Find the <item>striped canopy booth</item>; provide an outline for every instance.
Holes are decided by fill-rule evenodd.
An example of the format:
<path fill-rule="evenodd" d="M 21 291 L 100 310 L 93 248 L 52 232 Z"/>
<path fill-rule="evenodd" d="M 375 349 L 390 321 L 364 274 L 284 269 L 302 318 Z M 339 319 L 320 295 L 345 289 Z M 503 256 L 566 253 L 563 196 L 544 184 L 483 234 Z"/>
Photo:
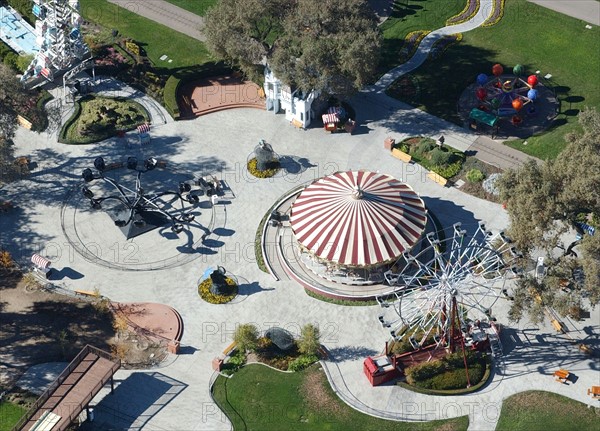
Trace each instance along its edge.
<path fill-rule="evenodd" d="M 409 251 L 419 240 L 425 229 L 427 221 L 427 212 L 423 200 L 406 184 L 389 175 L 366 171 L 348 171 L 337 173 L 317 180 L 303 190 L 292 205 L 290 220 L 296 239 L 304 248 L 321 259 L 338 265 L 350 267 L 374 267 L 397 260 L 404 252 Z"/>
<path fill-rule="evenodd" d="M 147 122 L 137 127 L 138 137 L 140 144 L 148 144 L 151 140 L 149 132 L 150 132 L 150 126 Z"/>
<path fill-rule="evenodd" d="M 48 277 L 51 271 L 51 261 L 48 259 L 38 254 L 33 254 L 31 258 L 31 261 L 34 265 L 36 271 L 40 272 L 46 276 L 47 277 Z"/>

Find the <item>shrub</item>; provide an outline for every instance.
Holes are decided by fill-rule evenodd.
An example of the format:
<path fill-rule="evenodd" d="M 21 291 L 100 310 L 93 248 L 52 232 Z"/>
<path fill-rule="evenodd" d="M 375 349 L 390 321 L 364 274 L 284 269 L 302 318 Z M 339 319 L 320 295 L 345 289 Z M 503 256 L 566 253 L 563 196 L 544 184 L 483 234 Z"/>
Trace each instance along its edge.
<path fill-rule="evenodd" d="M 457 175 L 460 171 L 462 168 L 462 162 L 463 161 L 459 160 L 445 167 L 435 167 L 435 172 L 437 173 L 444 178 L 448 179 L 453 177 Z"/>
<path fill-rule="evenodd" d="M 4 251 L 0 251 L 0 267 L 8 269 L 8 268 L 12 268 L 14 266 L 14 262 L 12 257 L 10 253 L 8 251 L 2 250 Z"/>
<path fill-rule="evenodd" d="M 425 138 L 421 140 L 421 141 L 418 145 L 414 153 L 422 157 L 427 153 L 431 151 L 436 148 L 435 142 L 431 139 L 427 138 Z"/>
<path fill-rule="evenodd" d="M 180 113 L 178 104 L 177 99 L 177 94 L 181 81 L 182 80 L 175 75 L 171 75 L 167 80 L 165 84 L 163 95 L 164 105 L 166 109 L 172 117 L 176 120 L 180 118 Z"/>
<path fill-rule="evenodd" d="M 300 371 L 306 368 L 312 364 L 318 361 L 318 357 L 315 355 L 301 355 L 289 364 L 288 369 L 289 371 L 293 371 L 295 372 Z"/>
<path fill-rule="evenodd" d="M 463 352 L 459 351 L 434 361 L 422 363 L 406 369 L 407 381 L 411 385 L 422 388 L 439 390 L 460 389 L 467 387 L 466 373 L 464 367 L 464 361 Z M 473 385 L 479 383 L 485 374 L 485 362 L 475 353 L 469 350 L 465 354 L 469 375 L 469 382 Z"/>
<path fill-rule="evenodd" d="M 443 372 L 445 369 L 445 364 L 440 360 L 435 360 L 430 362 L 426 362 L 407 368 L 405 372 L 406 374 L 408 383 L 413 385 L 431 378 L 432 377 Z"/>
<path fill-rule="evenodd" d="M 478 169 L 471 169 L 471 170 L 467 172 L 466 177 L 467 180 L 472 183 L 482 182 L 485 178 L 485 174 L 481 171 Z"/>
<path fill-rule="evenodd" d="M 449 151 L 445 151 L 439 148 L 434 148 L 430 153 L 430 160 L 433 165 L 441 167 L 444 167 L 450 164 L 453 158 L 453 154 Z"/>
<path fill-rule="evenodd" d="M 244 352 L 247 351 L 253 351 L 257 349 L 258 343 L 258 330 L 255 325 L 251 324 L 242 324 L 237 327 L 234 333 L 234 337 L 233 338 L 237 345 L 240 351 Z"/>
<path fill-rule="evenodd" d="M 320 347 L 320 333 L 319 329 L 315 326 L 311 324 L 307 324 L 302 327 L 300 337 L 297 342 L 299 351 L 305 355 L 315 355 Z"/>
<path fill-rule="evenodd" d="M 246 362 L 246 353 L 240 350 L 236 350 L 233 355 L 230 356 L 228 361 L 226 365 L 226 368 L 231 371 L 234 372 L 240 369 Z"/>

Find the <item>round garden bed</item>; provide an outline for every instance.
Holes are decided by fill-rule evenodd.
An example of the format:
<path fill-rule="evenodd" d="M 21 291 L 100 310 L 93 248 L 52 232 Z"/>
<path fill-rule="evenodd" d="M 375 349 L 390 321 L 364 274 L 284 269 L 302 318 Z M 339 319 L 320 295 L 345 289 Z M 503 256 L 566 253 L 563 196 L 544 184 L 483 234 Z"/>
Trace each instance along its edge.
<path fill-rule="evenodd" d="M 268 168 L 264 170 L 259 170 L 257 166 L 257 160 L 255 156 L 254 158 L 250 159 L 247 164 L 247 168 L 251 175 L 258 178 L 268 178 L 272 177 L 277 174 L 280 169 L 280 164 L 278 160 L 274 160 L 270 163 Z"/>
<path fill-rule="evenodd" d="M 226 284 L 229 286 L 229 291 L 221 295 L 212 293 L 210 290 L 212 283 L 210 276 L 204 280 L 200 282 L 198 288 L 198 292 L 201 298 L 207 302 L 214 304 L 221 304 L 228 303 L 236 297 L 238 293 L 238 284 L 233 278 L 229 277 L 225 277 Z"/>
<path fill-rule="evenodd" d="M 150 122 L 150 116 L 146 109 L 139 103 L 123 98 L 111 98 L 95 96 L 87 96 L 76 102 L 74 114 L 64 125 L 60 133 L 59 141 L 68 144 L 84 144 L 98 142 L 113 136 L 119 132 L 123 132 L 135 129 L 139 125 Z"/>

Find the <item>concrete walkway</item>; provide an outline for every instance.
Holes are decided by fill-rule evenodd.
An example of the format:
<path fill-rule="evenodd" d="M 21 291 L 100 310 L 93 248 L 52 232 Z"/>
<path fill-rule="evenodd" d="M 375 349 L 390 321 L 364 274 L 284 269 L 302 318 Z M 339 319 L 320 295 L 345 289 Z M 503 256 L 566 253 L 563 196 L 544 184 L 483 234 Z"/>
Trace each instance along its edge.
<path fill-rule="evenodd" d="M 600 26 L 600 3 L 596 0 L 527 0 L 544 7 L 598 26 Z"/>
<path fill-rule="evenodd" d="M 430 32 L 421 42 L 416 52 L 408 61 L 384 74 L 369 90 L 379 92 L 384 91 L 395 81 L 400 77 L 418 68 L 427 58 L 431 49 L 436 42 L 445 36 L 448 35 L 470 31 L 482 25 L 491 14 L 493 10 L 494 0 L 480 0 L 480 7 L 476 15 L 468 21 L 460 24 L 447 26 Z"/>
<path fill-rule="evenodd" d="M 154 21 L 179 32 L 201 41 L 206 41 L 202 31 L 204 20 L 202 17 L 163 0 L 107 0 L 110 2 L 126 9 L 134 13 Z"/>

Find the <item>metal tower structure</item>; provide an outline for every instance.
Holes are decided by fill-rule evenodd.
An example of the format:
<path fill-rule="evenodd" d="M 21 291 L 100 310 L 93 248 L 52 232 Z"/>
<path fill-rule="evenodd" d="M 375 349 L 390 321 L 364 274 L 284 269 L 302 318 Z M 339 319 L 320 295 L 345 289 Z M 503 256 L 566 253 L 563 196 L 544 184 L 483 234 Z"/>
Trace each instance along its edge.
<path fill-rule="evenodd" d="M 37 18 L 35 29 L 40 50 L 26 71 L 21 79 L 25 86 L 34 86 L 43 80 L 54 81 L 54 77 L 76 66 L 89 56 L 90 52 L 83 40 L 80 29 L 82 19 L 79 12 L 78 0 L 34 0 L 33 11 Z"/>

